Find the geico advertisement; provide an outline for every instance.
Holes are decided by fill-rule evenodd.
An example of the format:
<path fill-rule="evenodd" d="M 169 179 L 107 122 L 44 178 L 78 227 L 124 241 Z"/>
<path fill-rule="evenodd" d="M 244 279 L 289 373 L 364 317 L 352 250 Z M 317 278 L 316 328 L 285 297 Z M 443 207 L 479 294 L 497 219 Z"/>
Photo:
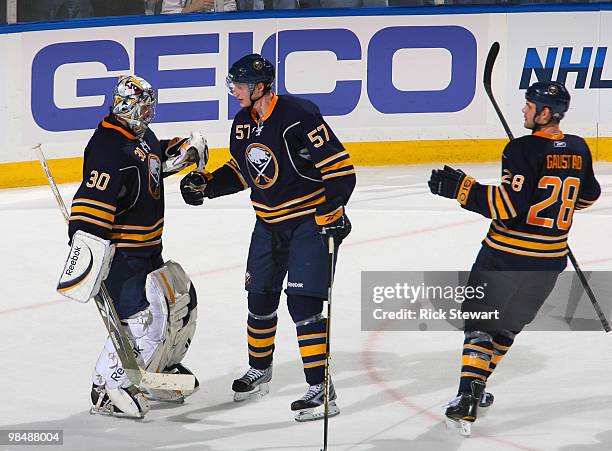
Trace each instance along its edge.
<path fill-rule="evenodd" d="M 3 91 L 10 87 L 9 103 L 2 106 L 9 124 L 0 161 L 24 161 L 23 154 L 7 151 L 7 145 L 24 149 L 35 142 L 44 142 L 51 157 L 77 156 L 100 119 L 107 113 L 116 76 L 132 72 L 147 79 L 157 89 L 158 105 L 154 128 L 159 136 L 183 134 L 190 130 L 203 130 L 212 147 L 227 147 L 230 122 L 239 107 L 226 91 L 225 79 L 230 63 L 247 53 L 259 52 L 277 65 L 276 92 L 298 95 L 315 101 L 343 141 L 401 141 L 425 139 L 464 139 L 504 137 L 502 130 L 482 88 L 482 71 L 490 43 L 499 41 L 502 49 L 493 76 L 493 89 L 512 126 L 520 129 L 524 89 L 531 81 L 554 79 L 566 81 L 574 96 L 568 120 L 574 132 L 594 136 L 600 113 L 610 118 L 610 102 L 600 108 L 600 93 L 612 85 L 612 74 L 606 76 L 606 40 L 612 32 L 599 25 L 610 18 L 606 13 L 488 14 L 415 16 L 325 17 L 228 20 L 41 31 L 3 36 L 1 47 L 10 68 Z"/>

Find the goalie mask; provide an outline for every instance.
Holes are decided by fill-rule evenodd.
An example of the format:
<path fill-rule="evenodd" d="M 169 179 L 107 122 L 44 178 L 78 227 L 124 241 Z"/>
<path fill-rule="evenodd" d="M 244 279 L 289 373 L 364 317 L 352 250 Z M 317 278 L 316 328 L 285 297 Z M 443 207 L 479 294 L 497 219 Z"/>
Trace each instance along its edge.
<path fill-rule="evenodd" d="M 113 104 L 111 111 L 114 115 L 126 121 L 133 132 L 138 136 L 142 136 L 155 116 L 156 100 L 155 92 L 151 85 L 145 80 L 136 76 L 121 76 L 113 92 Z"/>

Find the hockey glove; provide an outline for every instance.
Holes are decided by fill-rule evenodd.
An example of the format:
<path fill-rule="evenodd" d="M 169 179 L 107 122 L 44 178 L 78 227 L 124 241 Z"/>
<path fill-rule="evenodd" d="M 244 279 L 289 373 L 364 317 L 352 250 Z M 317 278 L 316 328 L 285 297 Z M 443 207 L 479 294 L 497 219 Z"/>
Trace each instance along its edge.
<path fill-rule="evenodd" d="M 181 179 L 180 186 L 181 194 L 186 204 L 198 206 L 203 204 L 204 194 L 207 184 L 207 179 L 204 173 L 195 171 L 188 174 Z"/>
<path fill-rule="evenodd" d="M 474 178 L 466 175 L 462 170 L 453 168 L 449 166 L 445 165 L 443 169 L 439 170 L 433 170 L 430 178 L 428 182 L 429 187 L 432 193 L 448 198 L 457 199 L 461 205 L 465 205 L 469 196 L 470 191 L 475 182 Z"/>
<path fill-rule="evenodd" d="M 167 157 L 163 167 L 164 173 L 175 173 L 189 166 L 195 162 L 197 165 L 197 170 L 202 170 L 206 166 L 209 157 L 208 152 L 208 147 L 203 135 L 197 132 L 192 132 L 189 138 L 175 138 L 170 141 L 165 152 Z"/>
<path fill-rule="evenodd" d="M 340 206 L 335 208 L 323 205 L 318 208 L 315 214 L 315 221 L 321 230 L 319 232 L 324 238 L 330 235 L 334 236 L 334 241 L 339 244 L 348 236 L 352 229 L 352 226 L 350 221 L 344 210 L 344 206 Z"/>
<path fill-rule="evenodd" d="M 208 162 L 209 158 L 209 153 L 206 139 L 204 137 L 201 133 L 196 132 L 192 132 L 187 140 L 184 145 L 188 148 L 188 151 L 194 154 L 194 158 L 197 166 L 197 170 L 202 171 Z"/>

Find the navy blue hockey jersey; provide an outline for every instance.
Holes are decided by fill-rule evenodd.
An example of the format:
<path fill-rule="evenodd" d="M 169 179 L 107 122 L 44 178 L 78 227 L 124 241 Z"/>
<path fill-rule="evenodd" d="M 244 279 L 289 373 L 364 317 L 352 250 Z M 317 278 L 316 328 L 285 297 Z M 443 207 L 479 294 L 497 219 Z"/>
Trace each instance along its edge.
<path fill-rule="evenodd" d="M 101 122 L 89 142 L 85 150 L 83 169 L 83 180 L 73 199 L 69 225 L 69 234 L 70 238 L 79 229 L 111 241 L 118 246 L 116 251 L 154 254 L 161 251 L 164 220 L 164 189 L 162 175 L 162 162 L 166 159 L 162 150 L 168 142 L 160 142 L 149 128 L 139 139 L 110 116 Z"/>
<path fill-rule="evenodd" d="M 355 186 L 355 171 L 350 156 L 323 118 L 318 108 L 310 101 L 290 96 L 274 95 L 269 110 L 265 116 L 259 118 L 253 109 L 243 109 L 236 115 L 231 129 L 230 144 L 231 160 L 208 176 L 209 182 L 204 194 L 211 198 L 251 188 L 251 202 L 258 219 L 275 228 L 285 228 L 313 218 L 316 208 L 327 202 L 331 208 L 346 204 Z"/>
<path fill-rule="evenodd" d="M 573 135 L 549 135 L 541 131 L 512 140 L 506 145 L 502 157 L 502 177 L 500 186 L 483 185 L 473 181 L 462 184 L 458 198 L 463 207 L 493 220 L 483 245 L 507 254 L 537 259 L 551 269 L 564 269 L 566 262 L 568 233 L 571 227 L 574 211 L 589 207 L 598 199 L 601 191 L 593 172 L 591 153 L 585 141 L 580 137 Z"/>

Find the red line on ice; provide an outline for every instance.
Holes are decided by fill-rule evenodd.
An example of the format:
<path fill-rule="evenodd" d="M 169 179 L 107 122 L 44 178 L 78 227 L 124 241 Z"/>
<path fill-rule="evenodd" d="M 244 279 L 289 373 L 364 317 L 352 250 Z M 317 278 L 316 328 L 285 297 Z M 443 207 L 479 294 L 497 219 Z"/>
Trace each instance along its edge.
<path fill-rule="evenodd" d="M 388 396 L 410 409 L 434 422 L 439 422 L 443 421 L 442 416 L 431 412 L 406 398 L 403 394 L 392 388 L 388 384 L 378 372 L 374 363 L 374 359 L 372 351 L 371 351 L 382 331 L 374 331 L 366 339 L 363 346 L 362 363 L 366 370 L 368 375 Z M 468 220 L 464 221 L 419 229 L 396 235 L 392 237 L 400 237 L 432 232 L 439 230 L 455 227 L 474 222 L 478 222 L 478 220 Z M 531 448 L 500 438 L 481 435 L 475 435 L 474 438 L 480 438 L 490 440 L 507 446 L 511 448 L 527 451 L 535 451 L 535 449 Z M 381 239 L 365 240 L 364 242 L 375 241 L 381 241 L 388 238 L 384 237 Z M 355 244 L 361 244 L 362 242 L 354 243 Z M 460 348 L 458 344 L 458 354 Z"/>
<path fill-rule="evenodd" d="M 347 247 L 358 246 L 375 242 L 385 241 L 414 235 L 417 234 L 426 233 L 475 222 L 480 222 L 477 220 L 466 220 L 460 222 L 412 230 L 403 233 L 387 235 L 379 237 L 346 243 L 343 247 Z M 22 311 L 31 310 L 56 305 L 65 304 L 66 299 L 57 299 L 57 300 L 27 305 L 4 310 L 0 310 L 0 315 L 8 314 Z M 206 276 L 213 274 L 236 270 L 244 268 L 245 264 L 240 264 L 219 268 L 192 273 L 190 277 L 194 278 Z"/>
<path fill-rule="evenodd" d="M 389 386 L 387 382 L 376 369 L 376 365 L 374 361 L 376 355 L 372 351 L 376 346 L 379 336 L 384 332 L 380 331 L 374 331 L 369 334 L 364 343 L 362 349 L 362 364 L 365 368 L 369 378 L 382 388 L 383 392 L 388 396 L 411 410 L 415 411 L 417 415 L 421 415 L 433 422 L 438 423 L 443 421 L 442 415 L 433 413 L 426 408 L 415 403 L 410 400 L 403 394 Z M 491 436 L 476 434 L 471 435 L 473 440 L 478 438 L 493 441 L 511 448 L 526 451 L 537 451 L 536 449 L 512 442 L 508 440 Z M 459 356 L 460 348 L 458 343 L 457 352 Z"/>

